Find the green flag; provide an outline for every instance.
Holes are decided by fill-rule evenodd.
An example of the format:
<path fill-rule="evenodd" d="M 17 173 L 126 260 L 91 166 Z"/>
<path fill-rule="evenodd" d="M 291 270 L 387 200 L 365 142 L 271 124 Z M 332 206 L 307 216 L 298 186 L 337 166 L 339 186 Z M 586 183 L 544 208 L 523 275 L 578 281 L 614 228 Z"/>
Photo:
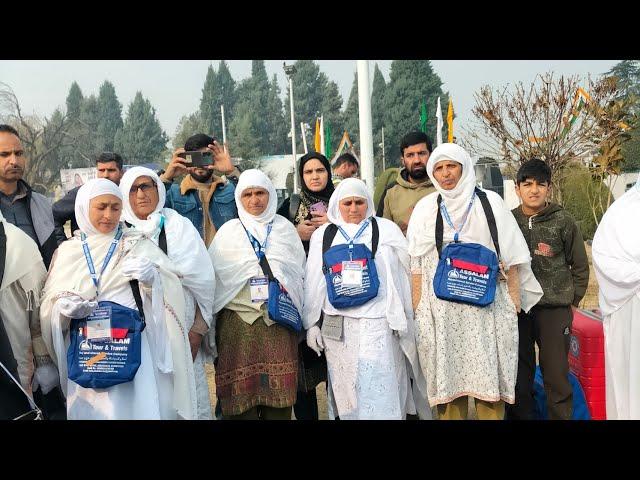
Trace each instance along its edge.
<path fill-rule="evenodd" d="M 330 125 L 327 121 L 327 124 L 325 128 L 325 154 L 326 158 L 330 160 L 332 155 L 331 146 L 331 132 Z"/>
<path fill-rule="evenodd" d="M 427 117 L 426 104 L 422 99 L 421 101 L 420 122 L 421 127 L 421 131 L 426 134 L 427 130 Z"/>

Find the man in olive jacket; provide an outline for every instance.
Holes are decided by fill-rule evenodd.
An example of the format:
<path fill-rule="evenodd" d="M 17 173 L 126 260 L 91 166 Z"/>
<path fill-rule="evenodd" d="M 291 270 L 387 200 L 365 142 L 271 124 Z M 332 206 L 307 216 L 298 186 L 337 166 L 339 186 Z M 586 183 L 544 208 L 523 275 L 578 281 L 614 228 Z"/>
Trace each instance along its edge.
<path fill-rule="evenodd" d="M 397 224 L 405 236 L 410 216 L 416 204 L 424 197 L 435 190 L 426 172 L 426 165 L 432 149 L 432 143 L 424 132 L 411 132 L 403 137 L 400 144 L 401 156 L 403 167 L 398 172 L 394 182 L 390 183 L 385 189 L 378 201 L 376 215 L 390 220 Z"/>
<path fill-rule="evenodd" d="M 543 160 L 533 159 L 522 164 L 517 174 L 516 191 L 523 204 L 512 211 L 530 248 L 533 273 L 543 289 L 543 296 L 529 314 L 519 314 L 519 358 L 515 405 L 507 407 L 507 419 L 530 419 L 533 415 L 533 384 L 536 364 L 534 343 L 538 344 L 540 365 L 543 376 L 549 419 L 572 419 L 572 387 L 568 378 L 568 355 L 573 309 L 578 306 L 586 292 L 589 276 L 588 260 L 581 232 L 571 215 L 559 205 L 549 202 L 547 198 L 551 187 L 551 170 Z"/>

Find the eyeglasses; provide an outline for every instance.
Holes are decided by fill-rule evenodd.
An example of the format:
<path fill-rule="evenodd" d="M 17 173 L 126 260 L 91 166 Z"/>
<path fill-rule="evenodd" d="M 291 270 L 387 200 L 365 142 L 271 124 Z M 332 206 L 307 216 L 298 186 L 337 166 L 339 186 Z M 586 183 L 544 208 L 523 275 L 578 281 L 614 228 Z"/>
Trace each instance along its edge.
<path fill-rule="evenodd" d="M 156 186 L 155 182 L 150 182 L 152 183 L 142 183 L 138 185 L 133 185 L 130 190 L 130 195 L 136 194 L 138 190 L 141 190 L 145 195 L 148 194 L 149 190 L 155 188 L 156 188 Z"/>

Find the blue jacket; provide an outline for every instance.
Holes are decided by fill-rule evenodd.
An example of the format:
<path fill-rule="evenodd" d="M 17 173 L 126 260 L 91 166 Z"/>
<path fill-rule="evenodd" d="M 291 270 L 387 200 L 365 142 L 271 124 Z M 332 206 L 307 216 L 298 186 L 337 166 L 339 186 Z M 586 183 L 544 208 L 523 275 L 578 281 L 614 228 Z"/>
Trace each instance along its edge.
<path fill-rule="evenodd" d="M 183 216 L 190 220 L 196 228 L 204 240 L 203 210 L 199 195 L 195 188 L 186 188 L 188 176 L 180 185 L 175 183 L 171 184 L 165 184 L 167 188 L 165 207 L 174 209 Z M 235 185 L 230 180 L 225 184 L 220 183 L 217 187 L 209 204 L 209 215 L 217 231 L 227 221 L 238 217 L 234 194 L 235 190 Z"/>

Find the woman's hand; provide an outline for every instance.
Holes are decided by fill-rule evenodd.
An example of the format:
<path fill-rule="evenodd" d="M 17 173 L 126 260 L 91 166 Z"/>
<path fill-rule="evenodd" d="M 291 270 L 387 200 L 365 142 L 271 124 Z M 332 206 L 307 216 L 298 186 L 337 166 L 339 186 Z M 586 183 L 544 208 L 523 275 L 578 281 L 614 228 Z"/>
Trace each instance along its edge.
<path fill-rule="evenodd" d="M 321 226 L 324 224 L 329 222 L 328 218 L 326 213 L 323 213 L 311 212 L 312 217 L 311 222 L 316 228 Z"/>
<path fill-rule="evenodd" d="M 308 241 L 313 233 L 317 228 L 312 221 L 306 220 L 299 224 L 296 228 L 298 234 L 303 241 Z"/>

